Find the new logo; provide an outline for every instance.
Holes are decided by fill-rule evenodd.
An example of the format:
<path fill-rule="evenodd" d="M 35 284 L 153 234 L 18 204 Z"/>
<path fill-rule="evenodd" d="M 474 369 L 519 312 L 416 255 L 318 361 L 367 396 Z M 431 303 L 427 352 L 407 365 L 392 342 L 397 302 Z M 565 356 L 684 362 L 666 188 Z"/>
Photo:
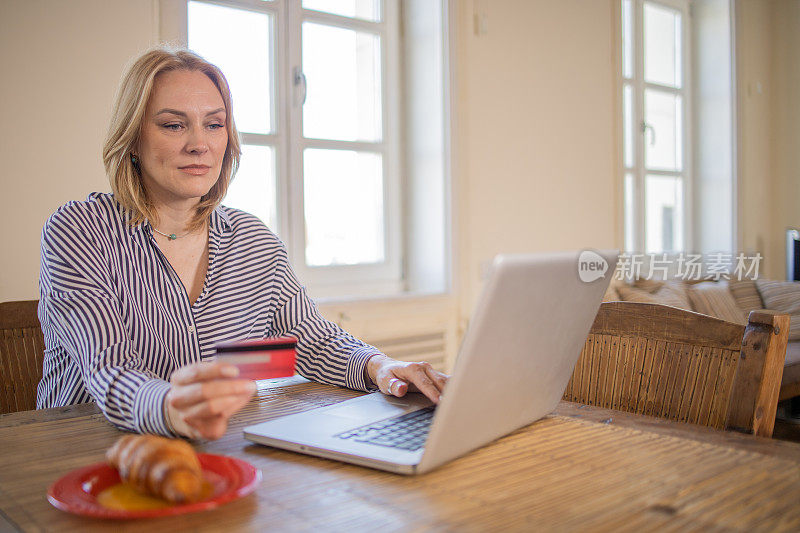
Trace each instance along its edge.
<path fill-rule="evenodd" d="M 601 255 L 591 250 L 585 250 L 580 253 L 578 261 L 578 273 L 581 281 L 588 283 L 604 277 L 608 269 L 608 263 Z"/>

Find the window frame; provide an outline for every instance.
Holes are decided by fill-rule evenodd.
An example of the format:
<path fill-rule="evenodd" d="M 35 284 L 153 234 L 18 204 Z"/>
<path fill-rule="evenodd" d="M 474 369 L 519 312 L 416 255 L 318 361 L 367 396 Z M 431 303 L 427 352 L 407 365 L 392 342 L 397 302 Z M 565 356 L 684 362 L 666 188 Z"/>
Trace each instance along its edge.
<path fill-rule="evenodd" d="M 277 227 L 272 229 L 284 240 L 291 263 L 299 277 L 315 297 L 344 297 L 402 293 L 406 287 L 403 277 L 403 245 L 404 241 L 401 140 L 403 135 L 401 118 L 400 37 L 399 0 L 380 0 L 381 21 L 375 22 L 315 11 L 302 8 L 302 0 L 195 0 L 203 3 L 270 14 L 274 41 L 270 58 L 272 129 L 268 134 L 240 132 L 242 145 L 270 146 L 273 150 L 275 167 Z M 307 266 L 305 254 L 305 224 L 303 194 L 303 151 L 307 148 L 328 148 L 365 151 L 381 154 L 383 171 L 384 245 L 384 262 L 374 264 Z M 302 90 L 294 81 L 295 67 L 302 69 L 302 22 L 312 22 L 373 33 L 381 35 L 381 87 L 382 139 L 377 142 L 343 141 L 305 138 L 302 134 Z M 161 0 L 159 25 L 162 38 L 188 46 L 188 0 Z"/>
<path fill-rule="evenodd" d="M 618 153 L 621 199 L 622 224 L 621 231 L 623 246 L 628 252 L 646 252 L 646 192 L 645 187 L 647 175 L 677 177 L 682 180 L 681 186 L 683 207 L 682 220 L 682 248 L 670 251 L 674 253 L 693 250 L 693 199 L 692 111 L 691 28 L 691 8 L 688 0 L 630 0 L 632 9 L 632 78 L 624 76 L 623 4 L 625 0 L 618 0 L 615 4 L 617 12 L 617 55 L 619 66 L 617 70 L 618 134 L 620 140 Z M 682 165 L 679 171 L 651 169 L 645 167 L 644 95 L 647 88 L 682 96 L 681 124 L 682 128 Z M 644 81 L 644 6 L 645 2 L 681 12 L 681 87 L 677 88 Z M 624 92 L 626 85 L 632 88 L 632 108 L 631 125 L 633 166 L 627 166 L 625 159 L 625 109 Z M 633 176 L 633 205 L 632 222 L 628 217 L 627 207 L 626 178 L 629 174 Z M 629 240 L 626 228 L 630 224 L 633 234 Z M 653 253 L 666 253 L 662 250 Z"/>
<path fill-rule="evenodd" d="M 312 287 L 315 296 L 327 297 L 345 294 L 350 296 L 401 293 L 404 287 L 402 276 L 402 227 L 400 138 L 402 134 L 400 116 L 400 91 L 390 91 L 388 87 L 400 87 L 399 12 L 398 0 L 381 0 L 381 22 L 371 22 L 301 8 L 301 0 L 287 0 L 290 6 L 289 27 L 298 31 L 288 36 L 291 41 L 289 55 L 290 64 L 302 67 L 302 46 L 301 35 L 303 22 L 312 22 L 381 35 L 381 88 L 382 136 L 379 142 L 347 141 L 306 138 L 302 135 L 303 107 L 298 104 L 298 87 L 293 82 L 291 73 L 283 80 L 290 85 L 286 92 L 294 96 L 287 101 L 286 110 L 289 115 L 289 183 L 290 220 L 286 243 L 290 258 L 299 276 Z M 374 152 L 382 155 L 384 226 L 384 262 L 375 264 L 341 265 L 309 267 L 305 260 L 305 243 L 303 151 L 309 148 L 328 148 Z"/>

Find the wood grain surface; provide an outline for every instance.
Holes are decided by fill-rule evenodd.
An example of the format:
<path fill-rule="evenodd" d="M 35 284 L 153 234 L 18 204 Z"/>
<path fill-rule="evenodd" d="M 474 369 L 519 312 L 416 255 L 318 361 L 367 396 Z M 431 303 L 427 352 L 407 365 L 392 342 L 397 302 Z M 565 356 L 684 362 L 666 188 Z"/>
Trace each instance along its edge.
<path fill-rule="evenodd" d="M 35 409 L 36 405 L 36 389 L 42 375 L 44 352 L 44 339 L 37 314 L 38 299 L 30 301 L 0 302 L 0 414 Z"/>
<path fill-rule="evenodd" d="M 104 452 L 120 435 L 91 404 L 0 416 L 0 518 L 24 531 L 174 530 L 219 531 L 351 531 L 373 529 L 384 531 L 679 530 L 797 531 L 800 527 L 800 445 L 563 401 L 555 413 L 427 474 L 412 478 L 250 444 L 242 438 L 241 427 L 254 422 L 355 397 L 361 393 L 291 378 L 262 383 L 256 398 L 234 418 L 230 431 L 219 441 L 196 444 L 198 451 L 235 456 L 255 464 L 263 472 L 263 482 L 254 494 L 211 511 L 177 517 L 125 522 L 89 519 L 58 511 L 46 501 L 46 487 L 70 470 L 103 460 Z"/>
<path fill-rule="evenodd" d="M 757 435 L 770 436 L 773 431 L 781 381 L 785 361 L 790 321 L 790 316 L 765 310 L 751 312 L 743 340 L 740 359 L 731 395 L 726 428 L 750 431 Z"/>

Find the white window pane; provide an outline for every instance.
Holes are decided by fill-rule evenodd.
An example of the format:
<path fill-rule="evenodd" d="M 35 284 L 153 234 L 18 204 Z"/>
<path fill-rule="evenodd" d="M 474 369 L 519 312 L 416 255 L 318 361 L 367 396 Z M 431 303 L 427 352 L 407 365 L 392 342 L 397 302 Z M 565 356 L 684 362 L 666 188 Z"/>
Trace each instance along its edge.
<path fill-rule="evenodd" d="M 644 73 L 646 82 L 655 83 L 676 87 L 680 87 L 682 83 L 681 74 L 681 14 L 677 11 L 645 2 L 644 9 Z"/>
<path fill-rule="evenodd" d="M 302 55 L 303 69 L 307 82 L 307 95 L 303 111 L 303 133 L 305 137 L 354 141 L 381 141 L 381 112 L 380 38 L 373 34 L 312 23 L 304 23 L 302 27 Z"/>
<path fill-rule="evenodd" d="M 385 259 L 382 159 L 380 154 L 342 150 L 306 149 L 304 153 L 304 191 L 306 235 L 306 261 L 309 266 L 346 265 L 377 263 Z"/>
<path fill-rule="evenodd" d="M 646 128 L 644 141 L 645 149 L 645 164 L 648 169 L 673 170 L 678 171 L 682 170 L 682 145 L 683 141 L 682 120 L 682 101 L 681 96 L 666 92 L 647 89 L 644 96 L 644 108 Z"/>
<path fill-rule="evenodd" d="M 645 189 L 646 253 L 674 252 L 683 250 L 683 198 L 682 179 L 677 177 L 647 175 Z"/>
<path fill-rule="evenodd" d="M 303 0 L 302 5 L 303 8 L 349 17 L 354 18 L 358 18 L 373 21 L 381 21 L 380 4 L 380 0 Z"/>
<path fill-rule="evenodd" d="M 633 50 L 632 9 L 631 0 L 622 0 L 622 28 L 623 76 L 629 78 L 633 78 Z"/>
<path fill-rule="evenodd" d="M 636 214 L 634 207 L 636 202 L 634 184 L 634 176 L 628 172 L 625 176 L 624 191 L 624 222 L 624 241 L 625 251 L 631 252 L 635 251 L 635 241 L 634 226 Z"/>
<path fill-rule="evenodd" d="M 239 131 L 254 133 L 268 133 L 272 132 L 271 103 L 271 85 L 270 64 L 272 36 L 270 15 L 193 1 L 189 1 L 188 9 L 188 44 L 190 48 L 221 69 L 229 83 L 234 104 L 234 120 Z"/>
<path fill-rule="evenodd" d="M 230 184 L 224 205 L 242 210 L 257 216 L 273 231 L 277 231 L 276 208 L 276 186 L 274 158 L 273 148 L 266 146 L 243 145 L 239 170 Z"/>
<path fill-rule="evenodd" d="M 633 118 L 633 96 L 632 87 L 626 84 L 623 88 L 623 126 L 624 148 L 624 164 L 628 169 L 634 166 Z"/>

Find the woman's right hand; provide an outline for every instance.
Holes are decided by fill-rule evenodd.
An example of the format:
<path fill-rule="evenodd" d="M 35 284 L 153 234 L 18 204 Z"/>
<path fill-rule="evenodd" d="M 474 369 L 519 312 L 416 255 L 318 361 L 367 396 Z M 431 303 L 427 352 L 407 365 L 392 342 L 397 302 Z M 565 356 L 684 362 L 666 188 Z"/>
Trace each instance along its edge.
<path fill-rule="evenodd" d="M 214 440 L 224 436 L 229 418 L 246 404 L 257 390 L 254 380 L 235 379 L 238 375 L 238 369 L 232 365 L 220 363 L 207 363 L 201 362 L 185 366 L 174 372 L 170 379 L 171 389 L 166 395 L 165 410 L 168 421 L 176 433 L 190 438 Z"/>

